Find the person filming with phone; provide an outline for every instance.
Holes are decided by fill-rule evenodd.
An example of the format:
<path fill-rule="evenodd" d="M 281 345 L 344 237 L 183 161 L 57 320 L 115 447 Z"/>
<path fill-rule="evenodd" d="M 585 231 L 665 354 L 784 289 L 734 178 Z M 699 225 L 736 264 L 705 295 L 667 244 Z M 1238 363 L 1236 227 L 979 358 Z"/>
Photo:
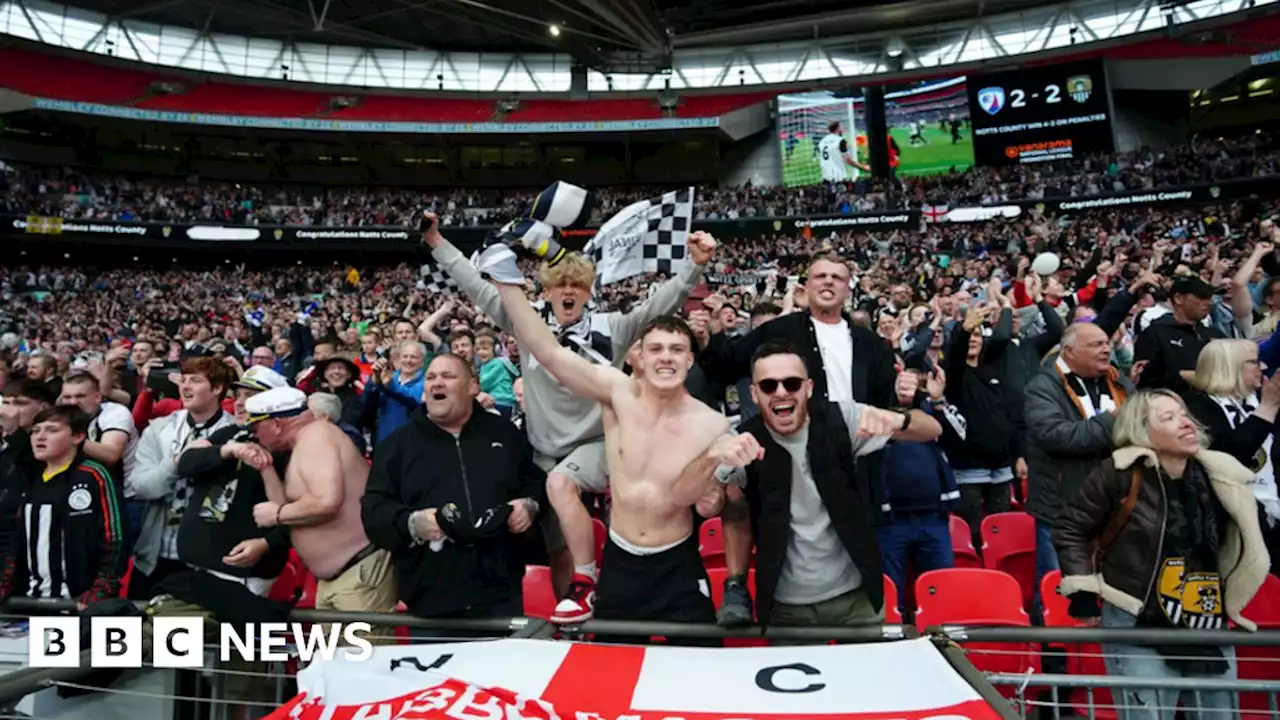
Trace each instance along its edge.
<path fill-rule="evenodd" d="M 375 446 L 394 432 L 407 424 L 411 414 L 421 403 L 424 395 L 427 347 L 417 340 L 401 340 L 391 354 L 385 357 L 380 351 L 371 368 L 371 381 L 367 387 L 365 400 L 366 417 L 376 418 Z"/>

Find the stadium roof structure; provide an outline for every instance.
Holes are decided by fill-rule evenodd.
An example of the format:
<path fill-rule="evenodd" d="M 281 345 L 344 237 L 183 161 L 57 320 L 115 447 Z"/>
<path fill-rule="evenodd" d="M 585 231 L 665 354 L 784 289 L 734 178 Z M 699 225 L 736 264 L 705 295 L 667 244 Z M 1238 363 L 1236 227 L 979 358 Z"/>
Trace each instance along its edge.
<path fill-rule="evenodd" d="M 1189 36 L 1280 11 L 1280 0 L 617 0 L 65 0 L 69 5 L 41 0 L 0 0 L 0 34 L 182 70 L 373 89 L 526 94 L 571 92 L 575 67 L 586 67 L 589 92 L 650 92 L 795 85 L 828 86 L 954 75 L 982 67 L 1007 67 L 1159 37 Z M 1270 37 L 1244 54 L 1275 49 Z M 1213 39 L 1221 47 L 1239 39 Z"/>

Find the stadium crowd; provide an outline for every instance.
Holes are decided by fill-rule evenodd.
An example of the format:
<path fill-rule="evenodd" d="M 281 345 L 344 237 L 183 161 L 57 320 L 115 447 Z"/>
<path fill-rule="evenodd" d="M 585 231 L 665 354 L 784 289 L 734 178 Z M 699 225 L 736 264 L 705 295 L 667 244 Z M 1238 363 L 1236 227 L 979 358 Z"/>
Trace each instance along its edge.
<path fill-rule="evenodd" d="M 630 277 L 592 298 L 596 268 L 579 254 L 551 263 L 495 257 L 485 274 L 448 242 L 449 226 L 494 196 L 457 192 L 423 237 L 433 256 L 429 266 L 180 270 L 13 267 L 0 271 L 5 313 L 0 319 L 0 506 L 5 563 L 0 596 L 68 597 L 87 609 L 126 613 L 112 598 L 162 599 L 149 610 L 261 621 L 282 618 L 296 598 L 279 597 L 277 582 L 297 558 L 317 580 L 316 607 L 437 617 L 504 617 L 523 614 L 526 565 L 545 566 L 557 600 L 549 616 L 562 625 L 595 618 L 786 625 L 860 625 L 884 620 L 882 573 L 903 588 L 914 574 L 954 565 L 949 516 L 953 512 L 976 534 L 984 517 L 1020 505 L 1035 519 L 1037 576 L 1060 569 L 1072 616 L 1109 627 L 1211 628 L 1253 625 L 1240 614 L 1278 558 L 1280 509 L 1273 444 L 1280 390 L 1269 369 L 1280 365 L 1280 234 L 1270 220 L 1280 205 L 1258 199 L 1200 207 L 1115 209 L 813 238 L 779 236 L 743 243 L 691 233 L 688 261 L 672 276 Z M 1273 173 L 1268 138 L 1253 143 L 1086 162 L 1083 173 L 974 171 L 935 181 L 953 197 L 1143 185 Z M 170 219 L 243 211 L 256 217 L 275 202 L 268 191 L 165 187 L 61 176 L 39 180 L 93 197 L 85 212 Z M 1230 648 L 1185 649 L 1107 646 L 1110 673 L 1213 678 L 1235 672 Z M 400 193 L 325 197 L 299 217 L 326 224 L 398 219 L 432 201 Z M 715 518 L 724 526 L 724 600 L 716 613 L 697 543 L 697 525 Z M 721 190 L 714 212 L 765 210 L 771 193 L 791 208 L 796 191 Z M 20 172 L 4 196 L 28 210 L 50 194 Z M 1202 692 L 1201 707 L 1226 707 L 1230 694 Z M 601 550 L 593 537 L 593 514 L 610 528 Z M 1156 703 L 1156 691 L 1134 691 L 1134 703 Z M 755 553 L 754 594 L 746 579 Z"/>
<path fill-rule="evenodd" d="M 479 226 L 526 214 L 537 189 L 423 191 L 418 189 L 304 187 L 295 185 L 257 186 L 215 182 L 197 178 L 136 178 L 64 168 L 15 165 L 0 175 L 0 209 L 7 213 L 57 215 L 66 218 L 125 221 L 212 222 L 330 226 L 413 226 L 413 214 L 424 205 L 438 211 L 444 226 Z M 706 220 L 862 212 L 927 205 L 995 204 L 1012 200 L 1075 197 L 1276 175 L 1280 153 L 1271 134 L 1258 131 L 1217 138 L 1198 138 L 1186 145 L 1039 164 L 991 168 L 972 168 L 947 174 L 904 178 L 891 182 L 868 178 L 845 183 L 789 188 L 746 185 L 736 187 L 698 186 L 694 216 Z M 660 194 L 665 188 L 643 187 L 598 189 L 592 222 L 599 224 L 630 203 Z"/>

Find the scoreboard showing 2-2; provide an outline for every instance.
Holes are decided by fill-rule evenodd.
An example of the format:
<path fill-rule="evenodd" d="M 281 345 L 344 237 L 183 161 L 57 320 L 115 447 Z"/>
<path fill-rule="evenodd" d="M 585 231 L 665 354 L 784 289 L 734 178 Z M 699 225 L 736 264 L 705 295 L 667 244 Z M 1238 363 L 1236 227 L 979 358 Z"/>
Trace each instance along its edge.
<path fill-rule="evenodd" d="M 968 76 L 967 84 L 972 122 L 975 163 L 979 165 L 1025 164 L 1083 157 L 1092 153 L 1113 151 L 1114 145 L 1111 121 L 1111 103 L 1102 60 L 1093 60 L 1061 65 L 1035 67 L 991 75 Z"/>

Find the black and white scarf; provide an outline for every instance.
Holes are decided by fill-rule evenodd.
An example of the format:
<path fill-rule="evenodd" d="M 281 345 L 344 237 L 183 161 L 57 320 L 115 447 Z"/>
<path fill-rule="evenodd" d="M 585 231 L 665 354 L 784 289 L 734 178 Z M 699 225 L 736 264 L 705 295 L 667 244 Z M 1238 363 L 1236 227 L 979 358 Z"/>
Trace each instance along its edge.
<path fill-rule="evenodd" d="M 533 305 L 556 336 L 561 345 L 575 349 L 581 355 L 598 364 L 609 365 L 613 364 L 613 351 L 611 314 L 596 312 L 592 302 L 588 302 L 580 319 L 570 326 L 563 327 L 558 323 L 551 303 L 539 301 Z"/>
<path fill-rule="evenodd" d="M 1280 520 L 1280 491 L 1277 487 L 1275 468 L 1272 458 L 1272 450 L 1274 435 L 1268 435 L 1250 464 L 1250 470 L 1255 473 L 1255 481 L 1251 486 L 1255 499 L 1264 509 L 1270 527 L 1274 528 Z M 1259 397 L 1255 394 L 1242 399 L 1225 396 L 1209 396 L 1221 408 L 1230 426 L 1234 430 L 1246 421 L 1257 408 L 1260 402 Z"/>

